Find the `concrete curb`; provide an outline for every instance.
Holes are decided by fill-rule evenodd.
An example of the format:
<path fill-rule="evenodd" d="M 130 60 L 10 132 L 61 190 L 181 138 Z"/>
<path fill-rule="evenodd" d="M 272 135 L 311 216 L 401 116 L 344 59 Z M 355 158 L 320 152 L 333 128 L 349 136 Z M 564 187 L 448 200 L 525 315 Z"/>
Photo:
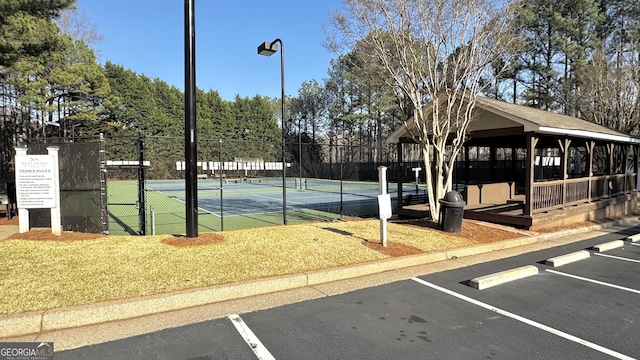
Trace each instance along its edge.
<path fill-rule="evenodd" d="M 585 250 L 567 254 L 547 259 L 544 264 L 553 267 L 559 267 L 571 263 L 586 259 L 590 257 L 590 252 Z"/>
<path fill-rule="evenodd" d="M 479 290 L 481 290 L 502 284 L 538 274 L 538 267 L 531 265 L 521 267 L 507 270 L 500 272 L 479 277 L 470 280 L 470 286 Z"/>
<path fill-rule="evenodd" d="M 590 232 L 617 225 L 626 224 L 637 221 L 637 216 L 609 223 L 522 238 L 508 240 L 476 246 L 383 260 L 343 267 L 282 276 L 192 290 L 117 301 L 4 316 L 0 316 L 0 338 L 6 338 L 30 335 L 48 331 L 61 330 L 139 317 L 231 300 L 287 290 L 313 286 L 336 281 L 357 278 L 365 275 L 369 275 L 454 259 L 542 242 L 562 237 Z"/>
<path fill-rule="evenodd" d="M 594 251 L 602 252 L 622 247 L 624 246 L 624 241 L 620 240 L 617 240 L 613 241 L 593 246 Z"/>
<path fill-rule="evenodd" d="M 627 237 L 626 240 L 632 242 L 636 242 L 640 241 L 640 234 L 636 234 Z"/>

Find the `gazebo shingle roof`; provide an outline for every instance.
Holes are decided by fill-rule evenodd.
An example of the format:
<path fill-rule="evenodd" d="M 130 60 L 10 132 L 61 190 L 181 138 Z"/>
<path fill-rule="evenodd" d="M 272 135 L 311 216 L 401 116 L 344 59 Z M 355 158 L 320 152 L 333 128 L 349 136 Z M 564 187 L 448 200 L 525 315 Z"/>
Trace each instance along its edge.
<path fill-rule="evenodd" d="M 544 128 L 553 128 L 569 130 L 580 130 L 611 135 L 628 137 L 628 135 L 601 125 L 578 118 L 566 115 L 554 113 L 548 111 L 537 109 L 531 107 L 513 104 L 487 98 L 479 97 L 476 103 L 478 107 L 486 111 L 495 111 L 499 112 L 506 117 L 517 122 L 529 122 Z"/>
<path fill-rule="evenodd" d="M 476 103 L 476 109 L 492 113 L 505 119 L 512 121 L 514 126 L 523 126 L 525 132 L 532 132 L 542 134 L 551 134 L 558 135 L 563 134 L 576 137 L 597 139 L 610 141 L 640 144 L 640 139 L 632 137 L 627 134 L 578 118 L 566 115 L 558 114 L 521 105 L 508 103 L 483 97 L 478 97 Z M 396 143 L 401 138 L 408 136 L 408 132 L 404 125 L 399 128 L 387 139 L 387 143 Z M 413 118 L 407 122 L 409 127 L 413 127 Z M 483 121 L 480 119 L 473 121 Z"/>

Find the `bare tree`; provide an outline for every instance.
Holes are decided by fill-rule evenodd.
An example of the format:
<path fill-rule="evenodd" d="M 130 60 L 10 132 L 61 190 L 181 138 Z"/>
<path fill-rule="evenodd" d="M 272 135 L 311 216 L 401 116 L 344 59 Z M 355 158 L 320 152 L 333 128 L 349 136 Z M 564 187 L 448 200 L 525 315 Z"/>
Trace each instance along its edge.
<path fill-rule="evenodd" d="M 61 33 L 70 36 L 72 40 L 78 40 L 84 42 L 88 47 L 93 48 L 99 42 L 103 40 L 103 36 L 98 32 L 96 24 L 92 23 L 84 11 L 75 8 L 73 9 L 67 9 L 61 12 L 55 21 L 60 30 Z M 94 49 L 94 53 L 98 50 Z"/>
<path fill-rule="evenodd" d="M 388 74 L 386 85 L 394 89 L 397 96 L 402 99 L 398 104 L 409 104 L 413 117 L 403 122 L 421 148 L 424 158 L 431 215 L 434 220 L 439 220 L 439 201 L 452 186 L 452 175 L 455 159 L 465 140 L 468 127 L 473 118 L 475 102 L 478 95 L 488 84 L 486 80 L 491 76 L 498 76 L 502 71 L 490 71 L 493 63 L 509 54 L 513 54 L 516 41 L 510 35 L 511 27 L 520 7 L 518 3 L 511 3 L 506 0 L 345 0 L 345 10 L 336 12 L 332 18 L 327 46 L 338 53 L 356 48 L 366 55 L 363 63 L 368 71 Z"/>
<path fill-rule="evenodd" d="M 578 92 L 582 112 L 581 116 L 590 121 L 619 131 L 636 135 L 640 133 L 640 50 L 629 50 L 628 54 L 623 54 L 614 59 L 610 59 L 601 51 L 597 51 L 581 73 L 583 84 Z"/>

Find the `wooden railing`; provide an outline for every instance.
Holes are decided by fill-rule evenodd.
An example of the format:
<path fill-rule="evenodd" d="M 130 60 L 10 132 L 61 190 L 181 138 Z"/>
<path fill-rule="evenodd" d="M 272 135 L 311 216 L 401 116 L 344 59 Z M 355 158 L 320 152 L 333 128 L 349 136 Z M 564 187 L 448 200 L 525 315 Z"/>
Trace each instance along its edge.
<path fill-rule="evenodd" d="M 589 200 L 589 178 L 578 178 L 574 179 L 567 180 L 566 190 L 565 205 L 570 205 L 581 202 L 585 202 Z"/>
<path fill-rule="evenodd" d="M 549 181 L 547 182 L 542 182 L 534 183 L 532 195 L 533 209 L 535 211 L 543 209 L 550 209 L 563 206 L 563 181 Z"/>
<path fill-rule="evenodd" d="M 637 174 L 618 174 L 584 178 L 568 179 L 565 181 L 560 180 L 541 182 L 534 182 L 532 194 L 533 211 L 538 212 L 545 211 L 556 208 L 560 208 L 583 202 L 588 202 L 613 196 L 626 193 L 636 189 Z"/>

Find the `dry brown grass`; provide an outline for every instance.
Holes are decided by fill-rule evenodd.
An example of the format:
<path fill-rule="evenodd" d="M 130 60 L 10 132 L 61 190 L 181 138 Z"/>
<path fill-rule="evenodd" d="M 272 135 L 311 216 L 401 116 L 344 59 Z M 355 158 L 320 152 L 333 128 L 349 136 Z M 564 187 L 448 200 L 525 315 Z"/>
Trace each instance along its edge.
<path fill-rule="evenodd" d="M 137 237 L 113 236 L 93 238 L 89 235 L 65 232 L 60 238 L 47 231 L 41 232 L 33 231 L 0 241 L 0 314 L 10 314 L 121 299 L 288 274 L 349 265 L 422 252 L 430 252 L 523 236 L 517 233 L 491 228 L 465 221 L 462 233 L 454 235 L 441 232 L 429 227 L 429 222 L 388 223 L 388 248 L 379 245 L 379 220 L 355 220 L 242 230 L 200 235 L 196 238 L 164 236 L 151 236 Z"/>

